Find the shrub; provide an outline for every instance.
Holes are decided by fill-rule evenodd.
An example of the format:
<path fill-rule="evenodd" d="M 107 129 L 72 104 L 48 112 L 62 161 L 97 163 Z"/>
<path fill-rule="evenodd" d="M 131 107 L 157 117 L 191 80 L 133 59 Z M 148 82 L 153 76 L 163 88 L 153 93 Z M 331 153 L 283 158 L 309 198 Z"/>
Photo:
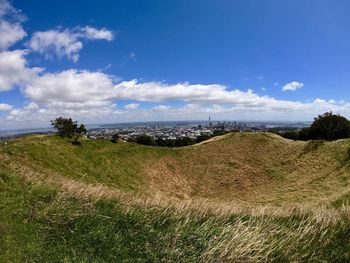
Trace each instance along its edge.
<path fill-rule="evenodd" d="M 149 136 L 145 134 L 144 134 L 137 136 L 134 140 L 137 144 L 148 145 L 155 145 L 155 143 L 152 137 Z"/>
<path fill-rule="evenodd" d="M 350 122 L 344 117 L 339 115 L 335 115 L 331 112 L 327 112 L 322 115 L 320 115 L 315 119 L 310 128 L 310 135 L 311 139 L 326 140 L 330 141 L 340 139 L 346 138 L 350 138 Z"/>
<path fill-rule="evenodd" d="M 227 132 L 223 129 L 219 130 L 214 130 L 213 135 L 214 136 L 218 136 L 227 134 L 225 133 Z"/>
<path fill-rule="evenodd" d="M 112 135 L 111 140 L 112 143 L 117 143 L 119 141 L 119 137 L 120 138 L 118 133 L 116 133 Z"/>
<path fill-rule="evenodd" d="M 335 115 L 331 112 L 327 112 L 315 118 L 313 124 L 308 128 L 304 128 L 299 131 L 290 131 L 282 133 L 277 133 L 284 137 L 290 139 L 307 141 L 308 140 L 327 140 L 329 141 L 346 138 L 350 138 L 350 122 L 344 117 L 339 115 Z"/>

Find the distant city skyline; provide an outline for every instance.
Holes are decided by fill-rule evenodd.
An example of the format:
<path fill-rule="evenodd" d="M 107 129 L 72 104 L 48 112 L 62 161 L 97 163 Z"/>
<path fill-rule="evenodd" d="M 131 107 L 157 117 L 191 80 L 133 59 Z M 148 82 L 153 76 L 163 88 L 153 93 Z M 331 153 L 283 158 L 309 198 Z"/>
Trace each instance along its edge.
<path fill-rule="evenodd" d="M 311 121 L 314 117 L 327 111 L 332 111 L 350 118 L 350 17 L 348 13 L 350 2 L 345 0 L 328 1 L 324 0 L 296 1 L 267 0 L 171 1 L 152 0 L 148 1 L 56 1 L 0 0 L 0 129 L 47 127 L 51 119 L 59 116 L 70 117 L 87 124 L 150 121 L 208 120 L 209 115 L 212 120 L 265 121 Z"/>

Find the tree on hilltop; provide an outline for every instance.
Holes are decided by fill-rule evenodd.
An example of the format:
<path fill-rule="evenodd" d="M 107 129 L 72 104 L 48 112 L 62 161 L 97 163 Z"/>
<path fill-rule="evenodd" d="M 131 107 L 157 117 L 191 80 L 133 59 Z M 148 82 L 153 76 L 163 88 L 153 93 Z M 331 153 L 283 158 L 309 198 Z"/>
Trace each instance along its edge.
<path fill-rule="evenodd" d="M 325 140 L 329 140 L 329 141 L 346 138 L 350 138 L 350 122 L 344 116 L 336 115 L 331 112 L 327 112 L 315 118 L 309 130 L 311 139 Z"/>
<path fill-rule="evenodd" d="M 60 117 L 53 120 L 51 120 L 51 126 L 57 131 L 57 135 L 58 135 L 63 138 L 65 137 L 68 138 L 72 138 L 73 140 L 73 144 L 75 145 L 79 145 L 79 138 L 87 131 L 84 125 L 82 124 L 78 125 L 77 121 L 74 121 L 70 118 L 66 118 Z"/>
<path fill-rule="evenodd" d="M 309 140 L 325 140 L 329 141 L 347 138 L 350 138 L 350 121 L 344 117 L 339 115 L 334 114 L 331 112 L 327 112 L 323 114 L 316 117 L 310 127 L 304 128 L 300 130 L 289 130 L 286 132 L 276 132 L 284 137 L 289 139 L 306 141 Z"/>
<path fill-rule="evenodd" d="M 153 139 L 153 138 L 148 135 L 144 134 L 140 134 L 142 135 L 138 135 L 134 140 L 137 144 L 148 145 L 153 146 L 155 143 Z"/>
<path fill-rule="evenodd" d="M 113 134 L 111 138 L 111 142 L 116 143 L 119 141 L 120 137 L 118 133 L 114 133 L 116 134 Z"/>

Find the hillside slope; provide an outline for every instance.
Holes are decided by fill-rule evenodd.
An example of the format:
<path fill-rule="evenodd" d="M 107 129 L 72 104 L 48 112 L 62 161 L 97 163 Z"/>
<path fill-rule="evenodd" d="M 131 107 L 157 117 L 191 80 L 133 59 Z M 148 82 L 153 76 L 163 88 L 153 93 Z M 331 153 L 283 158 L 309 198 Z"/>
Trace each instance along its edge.
<path fill-rule="evenodd" d="M 33 136 L 0 143 L 0 262 L 302 262 L 350 262 L 350 212 L 347 202 L 350 197 L 349 180 L 349 140 L 330 142 L 293 142 L 268 133 L 237 133 L 223 136 L 192 146 L 174 149 L 150 147 L 127 143 L 114 144 L 108 141 L 94 141 L 84 140 L 79 147 L 54 136 Z"/>
<path fill-rule="evenodd" d="M 11 141 L 0 146 L 0 157 L 7 168 L 21 171 L 32 179 L 55 181 L 71 179 L 73 183 L 87 183 L 91 186 L 103 187 L 112 191 L 132 192 L 153 197 L 185 199 L 202 198 L 223 202 L 239 202 L 251 205 L 259 203 L 264 204 L 326 203 L 338 201 L 350 194 L 350 158 L 349 154 L 350 140 L 341 140 L 333 142 L 324 142 L 314 141 L 304 142 L 287 140 L 269 133 L 232 133 L 197 145 L 181 148 L 169 148 L 151 147 L 127 143 L 114 144 L 108 141 L 94 141 L 84 140 L 81 147 L 72 146 L 69 142 L 53 136 L 34 136 Z"/>

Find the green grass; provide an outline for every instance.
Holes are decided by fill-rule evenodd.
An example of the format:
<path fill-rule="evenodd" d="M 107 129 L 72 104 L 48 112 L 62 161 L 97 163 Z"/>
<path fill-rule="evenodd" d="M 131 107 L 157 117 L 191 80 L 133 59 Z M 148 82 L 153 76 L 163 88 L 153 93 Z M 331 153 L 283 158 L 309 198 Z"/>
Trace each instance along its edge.
<path fill-rule="evenodd" d="M 299 203 L 317 203 L 326 196 L 332 202 L 340 197 L 338 195 L 349 190 L 350 180 L 350 166 L 348 161 L 350 140 L 342 140 L 334 142 L 295 142 L 267 133 L 232 133 L 201 144 L 177 149 L 160 147 L 152 147 L 128 143 L 112 143 L 107 140 L 83 140 L 81 146 L 74 146 L 69 142 L 55 136 L 31 136 L 0 144 L 0 156 L 6 156 L 8 165 L 12 163 L 12 169 L 25 168 L 27 173 L 33 171 L 42 175 L 41 179 L 46 178 L 59 181 L 63 177 L 78 182 L 94 185 L 102 185 L 112 189 L 142 194 L 181 198 L 205 198 L 228 202 L 234 200 L 239 203 L 284 205 Z"/>
<path fill-rule="evenodd" d="M 0 262 L 200 262 L 241 261 L 248 262 L 267 261 L 271 262 L 302 261 L 325 262 L 348 262 L 350 258 L 350 226 L 349 217 L 341 214 L 336 216 L 331 220 L 306 213 L 301 213 L 289 216 L 264 214 L 255 216 L 238 213 L 213 214 L 193 210 L 124 204 L 116 200 L 103 200 L 97 201 L 81 199 L 47 187 L 33 185 L 2 169 L 0 175 L 0 227 Z"/>
<path fill-rule="evenodd" d="M 53 171 L 72 179 L 81 181 L 93 184 L 102 183 L 108 186 L 113 186 L 125 190 L 133 191 L 142 189 L 145 184 L 140 172 L 148 160 L 153 160 L 163 154 L 164 149 L 154 148 L 128 143 L 120 143 L 114 144 L 107 140 L 97 140 L 99 141 L 84 140 L 81 146 L 74 146 L 69 142 L 55 136 L 47 137 L 31 137 L 12 141 L 2 147 L 1 150 L 13 158 L 18 158 L 18 162 L 23 162 L 27 165 L 39 170 L 43 168 L 49 171 Z"/>
<path fill-rule="evenodd" d="M 297 142 L 286 140 L 271 134 L 238 133 L 227 135 L 198 145 L 175 149 L 151 147 L 127 143 L 113 143 L 102 140 L 95 141 L 83 140 L 81 146 L 76 146 L 55 136 L 32 136 L 0 144 L 0 262 L 350 262 L 350 213 L 348 205 L 350 186 L 350 166 L 347 162 L 350 140 L 342 140 L 334 142 Z"/>

